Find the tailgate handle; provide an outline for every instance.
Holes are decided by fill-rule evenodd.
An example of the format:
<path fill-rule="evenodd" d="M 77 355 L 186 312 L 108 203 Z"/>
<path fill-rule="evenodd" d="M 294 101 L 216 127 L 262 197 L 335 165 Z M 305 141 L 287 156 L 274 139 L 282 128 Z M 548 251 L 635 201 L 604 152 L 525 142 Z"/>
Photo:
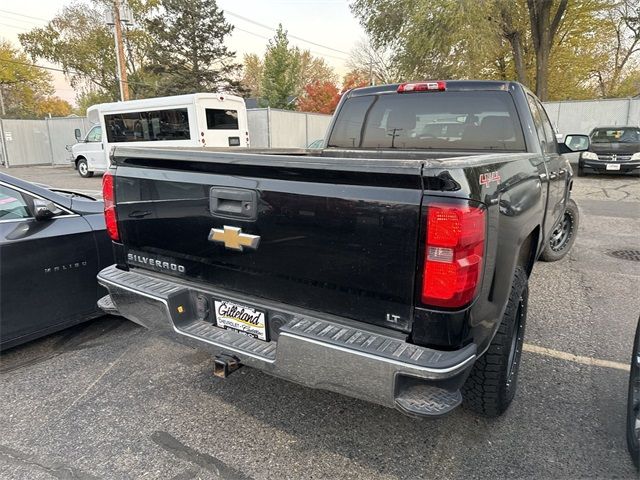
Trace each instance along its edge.
<path fill-rule="evenodd" d="M 211 215 L 215 217 L 227 218 L 243 220 L 255 220 L 257 217 L 257 191 L 239 188 L 219 187 L 212 187 L 210 191 L 209 207 Z"/>

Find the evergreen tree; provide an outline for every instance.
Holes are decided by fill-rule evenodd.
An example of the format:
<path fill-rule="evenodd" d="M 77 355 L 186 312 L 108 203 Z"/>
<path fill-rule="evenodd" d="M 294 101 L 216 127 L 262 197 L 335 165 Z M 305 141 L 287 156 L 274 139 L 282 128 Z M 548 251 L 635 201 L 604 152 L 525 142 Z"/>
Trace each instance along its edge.
<path fill-rule="evenodd" d="M 238 92 L 240 88 L 237 73 L 240 67 L 234 60 L 235 52 L 230 51 L 224 44 L 224 38 L 232 32 L 233 26 L 226 22 L 222 11 L 218 9 L 215 0 L 161 0 L 158 13 L 148 20 L 147 30 L 154 43 L 151 56 L 151 70 L 158 75 L 158 84 L 157 95 L 171 95 L 220 90 Z"/>
<path fill-rule="evenodd" d="M 261 88 L 262 92 L 262 103 L 273 108 L 295 109 L 295 96 L 299 88 L 299 80 L 301 72 L 300 53 L 297 48 L 290 48 L 287 33 L 280 24 L 273 39 L 269 41 L 265 55 Z"/>

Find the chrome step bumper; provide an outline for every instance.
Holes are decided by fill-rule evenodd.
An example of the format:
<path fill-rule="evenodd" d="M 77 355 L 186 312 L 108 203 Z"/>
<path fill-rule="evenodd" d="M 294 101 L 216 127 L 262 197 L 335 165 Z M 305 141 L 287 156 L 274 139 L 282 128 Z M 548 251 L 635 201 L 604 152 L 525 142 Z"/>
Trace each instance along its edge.
<path fill-rule="evenodd" d="M 262 299 L 240 296 L 236 293 L 211 289 L 206 286 L 138 269 L 125 271 L 109 266 L 99 273 L 98 282 L 108 289 L 112 300 L 121 315 L 145 327 L 217 355 L 222 354 L 235 356 L 242 364 L 254 367 L 273 375 L 313 388 L 325 389 L 398 409 L 406 413 L 431 416 L 445 414 L 461 402 L 459 389 L 476 357 L 475 344 L 456 351 L 440 351 L 407 343 L 405 335 L 346 319 L 317 317 L 318 313 L 298 310 L 286 305 L 271 303 Z M 194 296 L 199 294 L 264 308 L 270 321 L 280 321 L 277 334 L 266 342 L 215 326 L 212 322 L 196 319 L 192 306 Z"/>

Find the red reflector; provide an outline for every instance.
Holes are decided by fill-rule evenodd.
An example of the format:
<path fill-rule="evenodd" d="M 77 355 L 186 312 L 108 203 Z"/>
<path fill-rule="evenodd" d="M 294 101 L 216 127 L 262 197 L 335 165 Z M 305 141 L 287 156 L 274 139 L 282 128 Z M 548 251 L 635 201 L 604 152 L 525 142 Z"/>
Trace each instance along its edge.
<path fill-rule="evenodd" d="M 409 93 L 413 92 L 436 91 L 446 91 L 446 83 L 443 81 L 432 81 L 430 82 L 404 83 L 398 86 L 397 93 Z"/>
<path fill-rule="evenodd" d="M 117 222 L 117 217 L 115 204 L 114 183 L 113 177 L 111 173 L 107 172 L 103 176 L 102 184 L 103 190 L 104 213 L 107 232 L 110 238 L 115 241 L 119 241 L 119 234 Z"/>
<path fill-rule="evenodd" d="M 434 306 L 455 308 L 464 306 L 472 301 L 476 295 L 482 270 L 482 264 L 484 253 L 485 223 L 485 209 L 467 205 L 437 204 L 428 207 L 427 222 L 427 235 L 421 299 L 424 304 Z"/>

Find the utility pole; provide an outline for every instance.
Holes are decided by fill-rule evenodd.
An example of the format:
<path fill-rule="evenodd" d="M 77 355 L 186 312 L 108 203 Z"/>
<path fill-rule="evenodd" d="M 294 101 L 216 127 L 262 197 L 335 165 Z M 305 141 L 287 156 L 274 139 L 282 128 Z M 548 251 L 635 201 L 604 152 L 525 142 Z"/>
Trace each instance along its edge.
<path fill-rule="evenodd" d="M 114 0 L 114 32 L 118 73 L 120 92 L 121 100 L 125 101 L 129 100 L 129 92 L 126 67 L 126 62 L 123 41 L 121 19 L 120 0 Z"/>
<path fill-rule="evenodd" d="M 0 85 L 0 111 L 2 116 L 6 116 L 4 100 L 3 96 L 2 85 Z"/>

